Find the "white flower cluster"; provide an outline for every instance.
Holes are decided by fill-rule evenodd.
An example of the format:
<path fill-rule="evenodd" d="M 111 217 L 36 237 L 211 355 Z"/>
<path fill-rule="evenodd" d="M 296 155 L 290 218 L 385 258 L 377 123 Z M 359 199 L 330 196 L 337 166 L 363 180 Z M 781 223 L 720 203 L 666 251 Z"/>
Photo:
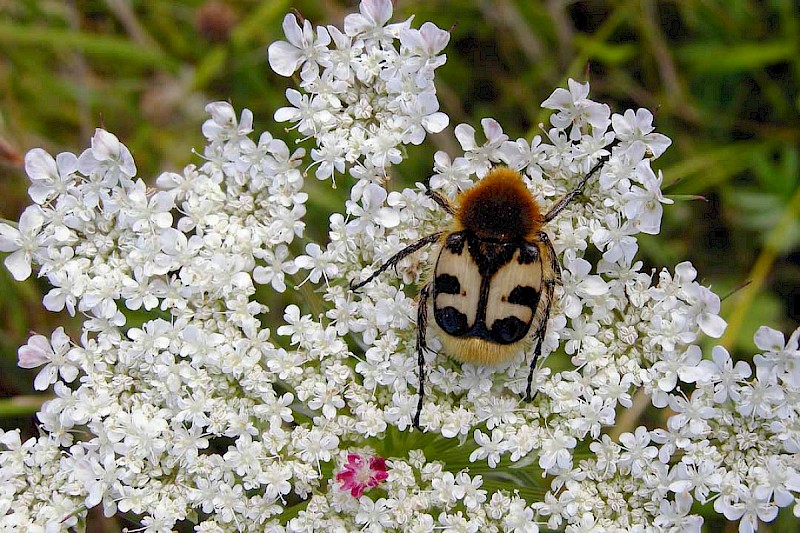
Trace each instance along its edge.
<path fill-rule="evenodd" d="M 691 514 L 693 502 L 713 505 L 713 509 L 730 520 L 740 520 L 739 532 L 752 532 L 758 528 L 759 521 L 768 522 L 776 518 L 779 508 L 794 505 L 794 514 L 800 517 L 800 465 L 797 458 L 800 451 L 800 422 L 798 418 L 798 372 L 800 329 L 796 330 L 787 343 L 780 332 L 762 326 L 755 335 L 756 346 L 766 353 L 755 355 L 756 377 L 750 380 L 752 368 L 745 362 L 733 363 L 727 351 L 719 345 L 713 349 L 712 359 L 701 360 L 700 348 L 692 344 L 678 357 L 657 361 L 653 367 L 662 366 L 652 384 L 660 393 L 652 396 L 656 406 L 666 400 L 674 414 L 668 418 L 666 427 L 652 430 L 640 425 L 633 433 L 622 433 L 617 444 L 605 435 L 589 444 L 594 455 L 571 471 L 555 477 L 551 485 L 555 497 L 534 506 L 543 514 L 550 517 L 548 527 L 558 527 L 567 515 L 584 519 L 588 516 L 605 530 L 609 530 L 609 522 L 642 531 L 642 516 L 652 516 L 652 526 L 658 530 L 701 531 L 702 518 Z M 677 379 L 697 385 L 691 393 L 675 389 Z M 611 502 L 625 502 L 624 508 L 616 509 Z M 672 366 L 677 370 L 667 371 L 664 366 Z"/>
<path fill-rule="evenodd" d="M 445 63 L 445 56 L 440 54 L 449 41 L 450 34 L 427 21 L 419 29 L 411 28 L 411 19 L 401 23 L 387 24 L 394 10 L 390 1 L 367 0 L 360 4 L 360 13 L 347 15 L 344 20 L 344 31 L 332 26 L 313 28 L 309 20 L 304 20 L 301 28 L 294 14 L 285 15 L 283 27 L 287 40 L 273 43 L 269 48 L 269 62 L 274 71 L 283 76 L 291 76 L 300 69 L 300 90 L 287 89 L 286 96 L 291 105 L 275 111 L 275 121 L 291 121 L 302 135 L 315 138 L 316 148 L 311 150 L 316 177 L 323 180 L 345 171 L 347 165 L 352 176 L 381 180 L 389 167 L 402 161 L 403 155 L 399 147 L 404 144 L 421 145 L 427 133 L 439 133 L 449 124 L 448 116 L 440 111 L 433 82 L 435 69 Z"/>
<path fill-rule="evenodd" d="M 299 476 L 293 487 L 297 494 L 306 494 L 319 474 L 314 466 L 330 454 L 307 461 L 279 460 L 279 451 L 303 442 L 285 423 L 292 421 L 292 394 L 273 386 L 281 370 L 264 362 L 282 359 L 258 316 L 267 309 L 254 298 L 257 282 L 283 292 L 285 276 L 299 269 L 288 257 L 288 245 L 303 234 L 306 196 L 299 166 L 304 154 L 265 133 L 256 144 L 250 138 L 252 116 L 246 111 L 239 122 L 229 103 L 209 104 L 210 119 L 202 126 L 208 142 L 202 167 L 188 166 L 183 174 L 166 173 L 159 177 L 157 192 L 138 180 L 132 156 L 113 134 L 97 129 L 90 148 L 78 157 L 63 152 L 54 158 L 39 148 L 27 153 L 26 169 L 31 180 L 30 195 L 35 203 L 24 211 L 17 228 L 0 223 L 0 249 L 12 252 L 4 262 L 18 280 L 30 275 L 32 261 L 53 287 L 43 300 L 46 309 L 85 316 L 79 345 L 74 344 L 60 327 L 49 338 L 35 334 L 18 353 L 21 367 L 44 366 L 33 384 L 40 391 L 52 385 L 55 398 L 44 403 L 37 417 L 46 436 L 21 443 L 19 432 L 6 432 L 0 439 L 7 450 L 0 456 L 2 487 L 0 526 L 5 530 L 34 531 L 37 525 L 53 532 L 74 525 L 83 509 L 102 503 L 108 516 L 118 511 L 142 514 L 146 531 L 166 531 L 198 510 L 216 515 L 209 523 L 234 524 L 236 520 L 262 521 L 283 510 L 279 503 L 292 488 L 287 480 Z M 129 324 L 126 312 L 148 311 L 150 318 L 140 325 Z M 246 490 L 263 487 L 258 496 L 247 497 Z M 337 440 L 313 439 L 315 445 Z M 308 437 L 307 428 L 295 428 Z M 231 480 L 224 488 L 218 480 Z"/>
<path fill-rule="evenodd" d="M 398 147 L 446 127 L 431 83 L 448 35 L 429 23 L 389 25 L 391 0 L 362 0 L 359 13 L 347 16 L 343 30 L 284 19 L 287 40 L 270 46 L 270 65 L 282 76 L 300 71 L 302 93 L 286 93 L 293 106 L 277 112 L 317 143 L 310 160 L 266 132 L 252 142 L 252 117 L 220 102 L 207 107 L 205 164 L 158 177 L 156 191 L 138 181 L 131 153 L 111 134 L 100 129 L 81 156 L 30 151 L 26 159 L 32 202 L 16 227 L 0 223 L 0 249 L 14 278 L 25 279 L 35 270 L 53 287 L 44 300 L 46 309 L 84 316 L 82 335 L 76 343 L 60 327 L 49 337 L 35 334 L 18 352 L 21 367 L 42 367 L 33 386 L 54 393 L 38 415 L 43 435 L 23 442 L 18 431 L 0 432 L 0 530 L 58 532 L 79 524 L 88 508 L 102 503 L 106 515 L 122 512 L 139 516 L 143 532 L 169 532 L 180 522 L 194 523 L 196 532 L 415 531 L 536 533 L 540 526 L 569 531 L 699 531 L 702 521 L 692 504 L 708 504 L 747 533 L 788 505 L 800 516 L 800 348 L 800 329 L 786 341 L 781 333 L 763 327 L 756 336 L 755 373 L 718 346 L 704 360 L 700 340 L 724 333 L 719 297 L 696 281 L 697 273 L 688 262 L 654 275 L 635 260 L 638 233 L 659 233 L 662 211 L 661 175 L 651 167 L 671 141 L 652 130 L 652 114 L 642 109 L 617 114 L 588 98 L 589 85 L 572 81 L 541 104 L 554 112 L 543 136 L 512 141 L 492 118 L 482 120 L 483 140 L 465 123 L 454 128 L 464 153 L 456 157 L 438 152 L 427 184 L 390 193 L 382 184 L 389 169 L 405 157 Z M 545 351 L 572 357 L 569 371 L 537 370 L 535 401 L 523 402 L 530 353 L 498 368 L 460 364 L 441 354 L 426 354 L 427 385 L 420 433 L 410 428 L 417 401 L 416 304 L 397 281 L 419 282 L 435 251 L 422 249 L 353 295 L 347 282 L 364 277 L 401 248 L 449 224 L 426 193 L 426 186 L 453 197 L 498 163 L 521 171 L 542 206 L 552 205 L 600 161 L 606 161 L 580 197 L 547 226 L 565 269 L 544 342 Z M 328 244 L 304 242 L 304 170 L 315 165 L 322 180 L 347 169 L 355 179 L 340 212 L 331 216 Z M 638 396 L 671 413 L 665 427 L 609 436 L 620 410 L 632 408 Z M 265 324 L 266 302 L 283 291 L 287 300 L 282 322 Z M 319 285 L 324 313 L 311 316 L 308 285 Z M 298 273 L 309 281 L 301 295 L 285 278 Z M 428 345 L 440 347 L 432 326 Z"/>

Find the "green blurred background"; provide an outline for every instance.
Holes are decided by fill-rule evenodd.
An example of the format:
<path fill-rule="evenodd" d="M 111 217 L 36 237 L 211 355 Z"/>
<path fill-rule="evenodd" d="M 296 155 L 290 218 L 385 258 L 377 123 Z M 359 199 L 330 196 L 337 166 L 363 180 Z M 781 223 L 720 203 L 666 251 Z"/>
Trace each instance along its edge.
<path fill-rule="evenodd" d="M 754 354 L 752 335 L 762 323 L 791 334 L 800 319 L 800 9 L 796 0 L 564 1 L 524 0 L 399 0 L 394 21 L 414 15 L 417 27 L 428 19 L 452 32 L 447 64 L 438 70 L 437 86 L 442 107 L 454 125 L 463 121 L 475 125 L 486 115 L 498 119 L 511 138 L 534 136 L 545 117 L 538 104 L 569 77 L 591 81 L 593 100 L 606 102 L 616 111 L 645 106 L 654 112 L 656 128 L 674 141 L 656 166 L 664 171 L 665 193 L 677 201 L 665 210 L 662 234 L 640 238 L 640 257 L 650 269 L 692 260 L 702 282 L 724 296 L 722 313 L 731 325 L 721 342 L 740 358 Z M 187 163 L 201 161 L 191 150 L 203 151 L 200 129 L 207 101 L 228 100 L 239 110 L 246 107 L 254 111 L 256 132 L 268 130 L 280 136 L 286 125 L 272 123 L 273 112 L 284 104 L 284 90 L 294 82 L 271 73 L 266 60 L 266 46 L 281 37 L 281 19 L 292 8 L 316 24 L 340 24 L 344 15 L 357 9 L 357 1 L 313 0 L 48 1 L 0 0 L 0 177 L 3 189 L 0 217 L 16 220 L 28 202 L 22 157 L 32 147 L 81 153 L 100 124 L 114 133 L 131 149 L 142 177 L 151 181 L 163 170 L 179 170 Z M 37 433 L 32 415 L 47 396 L 32 394 L 33 373 L 16 368 L 16 351 L 33 330 L 46 335 L 66 318 L 45 312 L 40 304 L 47 285 L 36 279 L 17 284 L 0 268 L 0 424 L 5 428 L 22 427 L 29 436 Z M 432 153 L 440 148 L 456 155 L 458 147 L 450 129 L 411 149 L 391 186 L 400 189 L 426 177 L 432 168 Z M 342 207 L 346 186 L 333 190 L 311 178 L 307 238 L 324 241 L 329 213 Z M 95 531 L 118 531 L 120 523 L 94 520 Z M 781 532 L 794 527 L 784 516 L 771 528 Z M 710 531 L 737 527 L 711 520 Z M 279 313 L 284 300 L 271 303 Z M 68 327 L 76 339 L 76 323 Z"/>

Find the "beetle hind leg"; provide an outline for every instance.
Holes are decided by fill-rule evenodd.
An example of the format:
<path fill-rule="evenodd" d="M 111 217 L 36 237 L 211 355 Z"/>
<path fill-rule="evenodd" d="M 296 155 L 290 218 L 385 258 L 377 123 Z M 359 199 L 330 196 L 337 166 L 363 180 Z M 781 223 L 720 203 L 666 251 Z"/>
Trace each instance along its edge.
<path fill-rule="evenodd" d="M 545 281 L 545 291 L 543 299 L 543 313 L 534 336 L 535 338 L 535 349 L 533 357 L 530 364 L 530 368 L 526 386 L 525 401 L 532 401 L 538 392 L 532 394 L 532 385 L 533 377 L 538 359 L 541 355 L 541 350 L 546 331 L 554 291 L 555 281 L 551 279 Z"/>
<path fill-rule="evenodd" d="M 417 313 L 417 338 L 416 345 L 418 360 L 418 379 L 419 383 L 417 408 L 413 420 L 413 427 L 421 431 L 419 422 L 422 408 L 424 395 L 424 384 L 425 380 L 424 367 L 425 362 L 424 353 L 428 349 L 426 340 L 427 318 L 427 308 L 428 300 L 433 282 L 429 282 L 421 289 Z"/>
<path fill-rule="evenodd" d="M 525 401 L 532 401 L 536 395 L 535 391 L 532 395 L 532 382 L 537 363 L 540 356 L 548 322 L 556 284 L 561 283 L 561 268 L 554 248 L 546 233 L 542 232 L 539 237 L 540 241 L 540 256 L 542 264 L 544 290 L 540 302 L 540 309 L 537 309 L 537 327 L 534 334 L 535 342 L 534 354 L 530 364 L 530 368 L 526 386 Z"/>

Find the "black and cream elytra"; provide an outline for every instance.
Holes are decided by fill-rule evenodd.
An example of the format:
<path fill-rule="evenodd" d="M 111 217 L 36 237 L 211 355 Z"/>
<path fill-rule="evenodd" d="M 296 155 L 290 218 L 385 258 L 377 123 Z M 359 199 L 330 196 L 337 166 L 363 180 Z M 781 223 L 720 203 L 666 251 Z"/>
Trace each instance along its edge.
<path fill-rule="evenodd" d="M 439 249 L 432 276 L 421 288 L 418 306 L 417 339 L 419 382 L 419 397 L 413 424 L 418 429 L 424 394 L 424 356 L 429 307 L 431 299 L 434 321 L 440 330 L 444 353 L 457 360 L 482 365 L 494 365 L 506 362 L 535 342 L 527 383 L 525 399 L 530 400 L 533 374 L 540 354 L 556 285 L 561 282 L 561 268 L 553 246 L 543 228 L 580 194 L 587 181 L 603 165 L 602 159 L 582 179 L 576 188 L 560 199 L 544 215 L 519 172 L 505 167 L 494 167 L 473 187 L 459 194 L 454 205 L 438 192 L 428 190 L 427 194 L 443 209 L 454 217 L 449 229 L 426 236 L 397 253 L 365 280 L 351 285 L 351 290 L 357 290 L 410 254 L 429 244 L 437 243 Z"/>

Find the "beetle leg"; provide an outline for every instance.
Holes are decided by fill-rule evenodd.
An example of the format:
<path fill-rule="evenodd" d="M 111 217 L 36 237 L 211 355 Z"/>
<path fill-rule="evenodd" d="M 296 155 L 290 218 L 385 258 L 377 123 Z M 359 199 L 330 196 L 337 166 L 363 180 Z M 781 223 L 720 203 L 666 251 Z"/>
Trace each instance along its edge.
<path fill-rule="evenodd" d="M 558 257 L 552 243 L 549 238 L 548 234 L 546 232 L 542 231 L 539 236 L 539 240 L 545 245 L 549 256 L 550 264 L 550 268 L 552 272 L 553 278 L 557 284 L 562 284 L 562 275 L 561 266 L 559 262 Z"/>
<path fill-rule="evenodd" d="M 570 203 L 580 194 L 581 194 L 585 185 L 590 178 L 603 166 L 610 156 L 605 156 L 600 159 L 581 180 L 575 189 L 564 195 L 545 215 L 543 219 L 545 224 L 554 218 Z"/>
<path fill-rule="evenodd" d="M 356 291 L 371 281 L 390 267 L 395 267 L 402 259 L 427 245 L 437 241 L 444 232 L 436 232 L 421 239 L 409 245 L 397 253 L 382 265 L 365 280 L 355 285 L 351 280 L 350 287 L 351 291 Z"/>
<path fill-rule="evenodd" d="M 539 236 L 540 241 L 544 247 L 544 251 L 540 256 L 542 261 L 544 292 L 543 296 L 542 309 L 543 313 L 534 336 L 536 340 L 536 346 L 530 368 L 526 389 L 525 400 L 530 402 L 535 396 L 535 392 L 532 397 L 532 381 L 537 361 L 541 354 L 541 349 L 545 334 L 550 312 L 551 306 L 554 296 L 555 285 L 562 283 L 561 269 L 556 252 L 551 241 L 545 232 L 541 232 Z"/>
<path fill-rule="evenodd" d="M 421 289 L 417 313 L 417 340 L 416 344 L 418 359 L 418 379 L 419 383 L 417 408 L 413 420 L 413 427 L 421 431 L 419 421 L 423 403 L 425 374 L 424 373 L 424 352 L 428 349 L 426 341 L 427 315 L 427 305 L 432 282 L 429 282 Z"/>
<path fill-rule="evenodd" d="M 544 282 L 545 285 L 543 314 L 539 325 L 534 335 L 536 339 L 536 346 L 533 357 L 530 364 L 530 368 L 526 388 L 525 401 L 532 401 L 535 395 L 531 396 L 532 382 L 534 373 L 538 359 L 541 354 L 541 350 L 546 331 L 555 285 L 555 280 L 549 279 Z"/>
<path fill-rule="evenodd" d="M 434 200 L 436 204 L 449 214 L 453 216 L 456 212 L 456 210 L 447 198 L 437 191 L 433 191 L 428 187 L 426 190 L 425 194 L 429 197 Z"/>

